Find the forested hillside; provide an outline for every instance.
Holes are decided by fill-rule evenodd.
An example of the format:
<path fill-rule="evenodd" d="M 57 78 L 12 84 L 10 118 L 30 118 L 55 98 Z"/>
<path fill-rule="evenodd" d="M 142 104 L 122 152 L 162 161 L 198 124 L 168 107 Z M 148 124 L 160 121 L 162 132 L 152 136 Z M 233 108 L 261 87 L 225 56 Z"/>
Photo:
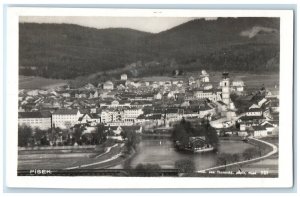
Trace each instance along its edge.
<path fill-rule="evenodd" d="M 163 32 L 154 34 L 123 28 L 97 29 L 68 24 L 46 24 L 20 23 L 19 34 L 20 45 L 19 50 L 20 74 L 27 75 L 36 75 L 51 78 L 71 79 L 80 76 L 89 75 L 97 72 L 123 69 L 134 63 L 140 65 L 133 68 L 135 75 L 145 75 L 171 73 L 175 69 L 190 71 L 202 69 L 215 70 L 233 70 L 257 72 L 279 71 L 279 19 L 273 18 L 219 18 L 215 20 L 209 20 L 199 19 L 188 22 Z M 151 69 L 146 68 L 151 64 Z"/>

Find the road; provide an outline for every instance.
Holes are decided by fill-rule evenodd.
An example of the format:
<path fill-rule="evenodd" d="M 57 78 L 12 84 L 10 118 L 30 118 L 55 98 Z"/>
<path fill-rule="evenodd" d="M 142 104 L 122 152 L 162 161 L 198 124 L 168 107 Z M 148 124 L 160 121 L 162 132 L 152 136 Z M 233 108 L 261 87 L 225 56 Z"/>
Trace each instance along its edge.
<path fill-rule="evenodd" d="M 251 137 L 250 139 L 258 141 L 267 145 L 271 147 L 272 149 L 272 151 L 263 156 L 256 158 L 248 160 L 237 162 L 229 164 L 218 166 L 206 169 L 197 172 L 202 173 L 206 171 L 209 171 L 216 170 L 233 166 L 242 164 L 246 164 L 252 162 L 258 161 L 264 159 L 265 159 L 277 153 L 278 151 L 278 150 L 277 146 L 268 142 L 254 138 Z"/>

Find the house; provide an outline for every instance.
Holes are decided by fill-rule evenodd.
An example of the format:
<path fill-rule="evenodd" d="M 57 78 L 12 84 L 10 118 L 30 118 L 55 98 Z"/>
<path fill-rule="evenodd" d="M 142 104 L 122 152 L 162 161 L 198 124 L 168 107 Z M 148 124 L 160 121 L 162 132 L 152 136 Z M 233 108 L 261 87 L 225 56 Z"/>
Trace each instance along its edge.
<path fill-rule="evenodd" d="M 238 136 L 243 137 L 244 137 L 248 136 L 248 132 L 245 130 L 241 130 L 237 132 Z"/>
<path fill-rule="evenodd" d="M 78 123 L 79 118 L 83 116 L 85 114 L 80 111 L 81 110 L 75 109 L 59 109 L 52 114 L 52 121 L 53 127 L 58 127 L 62 129 L 67 129 L 73 126 Z"/>
<path fill-rule="evenodd" d="M 100 96 L 101 98 L 106 99 L 110 98 L 115 99 L 116 97 L 117 92 L 113 91 L 105 92 L 107 91 L 103 92 Z"/>
<path fill-rule="evenodd" d="M 188 82 L 189 86 L 193 85 L 194 83 L 195 85 L 195 81 L 194 77 L 190 76 L 192 77 L 189 77 Z"/>
<path fill-rule="evenodd" d="M 29 126 L 33 128 L 38 128 L 42 130 L 46 130 L 52 128 L 51 121 L 52 121 L 51 117 L 51 113 L 48 111 L 39 111 L 37 112 L 19 112 L 18 115 L 18 124 L 21 125 L 25 125 Z"/>
<path fill-rule="evenodd" d="M 232 81 L 232 86 L 236 86 L 234 87 L 240 86 L 244 86 L 245 85 L 243 81 L 241 80 L 236 80 Z"/>
<path fill-rule="evenodd" d="M 251 135 L 256 138 L 264 137 L 268 136 L 268 132 L 264 126 L 253 126 L 252 129 L 253 127 L 253 132 L 251 131 L 250 135 Z"/>
<path fill-rule="evenodd" d="M 120 78 L 121 80 L 126 81 L 127 79 L 127 74 L 122 74 Z"/>
<path fill-rule="evenodd" d="M 278 127 L 274 125 L 267 121 L 264 122 L 260 125 L 263 126 L 266 128 L 268 136 L 269 135 L 276 135 L 277 134 L 275 130 L 275 129 Z"/>
<path fill-rule="evenodd" d="M 205 83 L 203 84 L 202 85 L 204 90 L 209 90 L 213 89 L 213 85 L 210 83 Z"/>
<path fill-rule="evenodd" d="M 27 95 L 32 96 L 38 96 L 39 90 L 31 90 L 27 92 Z"/>
<path fill-rule="evenodd" d="M 152 88 L 154 88 L 155 89 L 159 87 L 159 84 L 157 82 L 153 82 L 152 84 Z"/>
<path fill-rule="evenodd" d="M 209 82 L 209 76 L 203 76 L 202 78 L 201 76 L 201 81 L 205 83 L 205 82 Z"/>
<path fill-rule="evenodd" d="M 194 97 L 196 97 L 198 99 L 210 99 L 208 100 L 215 101 L 220 100 L 220 98 L 221 92 L 216 92 L 212 90 L 205 90 L 197 89 L 199 90 L 194 90 Z"/>
<path fill-rule="evenodd" d="M 253 108 L 249 109 L 246 113 L 246 116 L 262 116 L 262 110 L 259 108 Z"/>
<path fill-rule="evenodd" d="M 61 96 L 67 98 L 71 97 L 70 96 L 70 93 L 65 93 L 67 92 L 63 93 L 62 92 Z"/>
<path fill-rule="evenodd" d="M 43 95 L 47 95 L 48 93 L 48 91 L 44 90 L 40 90 L 39 89 L 38 94 Z"/>
<path fill-rule="evenodd" d="M 92 113 L 88 114 L 90 113 L 85 113 L 83 116 L 78 119 L 78 123 L 82 124 L 87 123 L 89 123 L 93 125 L 94 126 L 100 123 L 101 121 L 100 116 L 97 115 L 99 114 Z"/>
<path fill-rule="evenodd" d="M 106 90 L 113 90 L 114 88 L 113 82 L 111 81 L 106 81 L 103 85 L 103 89 Z"/>
<path fill-rule="evenodd" d="M 181 118 L 178 112 L 179 112 L 178 108 L 167 108 L 165 111 L 165 116 L 164 118 L 168 121 L 177 121 L 181 119 Z"/>
<path fill-rule="evenodd" d="M 107 125 L 131 125 L 135 123 L 137 118 L 138 117 L 142 114 L 144 113 L 142 109 L 142 108 L 135 107 L 123 106 L 124 107 L 115 108 L 111 108 L 103 109 L 101 113 L 101 122 Z"/>
<path fill-rule="evenodd" d="M 267 101 L 267 100 L 268 99 L 265 98 L 261 99 L 258 103 L 258 104 L 261 108 Z"/>
<path fill-rule="evenodd" d="M 99 96 L 99 94 L 97 90 L 94 92 L 93 98 L 98 98 Z"/>
<path fill-rule="evenodd" d="M 162 98 L 162 95 L 159 91 L 158 93 L 154 95 L 154 99 L 159 100 L 163 99 Z"/>
<path fill-rule="evenodd" d="M 180 87 L 178 88 L 183 87 L 184 83 L 183 81 L 179 81 L 177 84 L 177 87 Z"/>
<path fill-rule="evenodd" d="M 80 93 L 79 95 L 78 93 L 78 98 L 87 98 L 88 97 L 86 93 Z"/>
<path fill-rule="evenodd" d="M 151 114 L 147 115 L 143 114 L 138 117 L 136 122 L 140 125 L 145 129 L 153 129 L 153 127 L 156 127 L 164 125 L 165 122 L 163 117 L 161 113 L 154 113 L 156 114 Z"/>
<path fill-rule="evenodd" d="M 204 83 L 209 82 L 209 74 L 204 70 L 202 70 L 200 76 L 199 75 L 200 80 Z"/>
<path fill-rule="evenodd" d="M 174 99 L 175 97 L 174 93 L 175 92 L 171 91 L 167 94 L 167 98 L 170 99 Z"/>
<path fill-rule="evenodd" d="M 142 109 L 143 108 L 131 107 L 126 107 L 124 110 L 124 121 L 126 122 L 130 122 L 135 123 L 137 118 L 138 117 L 142 114 L 144 113 Z"/>
<path fill-rule="evenodd" d="M 125 85 L 121 84 L 120 83 L 117 87 L 118 90 L 125 90 L 126 89 Z"/>
<path fill-rule="evenodd" d="M 236 81 L 232 81 L 231 88 L 233 91 L 239 92 L 243 92 L 244 90 L 245 85 L 243 81 L 241 80 L 234 80 Z"/>

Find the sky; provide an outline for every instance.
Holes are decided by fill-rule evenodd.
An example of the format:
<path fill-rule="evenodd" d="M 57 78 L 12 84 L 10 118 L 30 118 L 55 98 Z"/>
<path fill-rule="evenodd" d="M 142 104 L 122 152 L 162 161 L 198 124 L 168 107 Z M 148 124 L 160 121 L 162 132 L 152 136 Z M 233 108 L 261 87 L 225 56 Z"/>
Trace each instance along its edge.
<path fill-rule="evenodd" d="M 20 22 L 46 23 L 61 23 L 74 24 L 101 29 L 108 28 L 127 28 L 154 33 L 158 33 L 166 30 L 196 18 L 184 17 L 112 17 L 94 16 L 96 17 L 84 16 L 21 16 L 19 19 Z M 206 18 L 208 21 L 214 18 Z"/>

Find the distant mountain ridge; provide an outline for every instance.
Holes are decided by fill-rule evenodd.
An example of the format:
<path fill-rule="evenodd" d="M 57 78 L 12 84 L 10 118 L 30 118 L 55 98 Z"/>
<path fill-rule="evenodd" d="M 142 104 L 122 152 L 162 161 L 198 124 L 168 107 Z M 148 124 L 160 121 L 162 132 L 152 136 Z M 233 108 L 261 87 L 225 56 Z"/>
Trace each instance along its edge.
<path fill-rule="evenodd" d="M 219 18 L 215 20 L 196 19 L 159 33 L 154 34 L 125 28 L 118 28 L 98 29 L 69 24 L 53 24 L 19 23 L 19 51 L 20 73 L 24 75 L 36 75 L 45 77 L 69 79 L 102 71 L 116 70 L 124 68 L 128 65 L 137 62 L 141 65 L 136 72 L 139 75 L 145 75 L 171 73 L 173 69 L 195 70 L 202 69 L 221 70 L 219 69 L 253 71 L 275 71 L 279 69 L 279 36 L 280 22 L 278 18 Z M 158 63 L 156 67 L 148 70 L 142 66 L 154 61 Z"/>

